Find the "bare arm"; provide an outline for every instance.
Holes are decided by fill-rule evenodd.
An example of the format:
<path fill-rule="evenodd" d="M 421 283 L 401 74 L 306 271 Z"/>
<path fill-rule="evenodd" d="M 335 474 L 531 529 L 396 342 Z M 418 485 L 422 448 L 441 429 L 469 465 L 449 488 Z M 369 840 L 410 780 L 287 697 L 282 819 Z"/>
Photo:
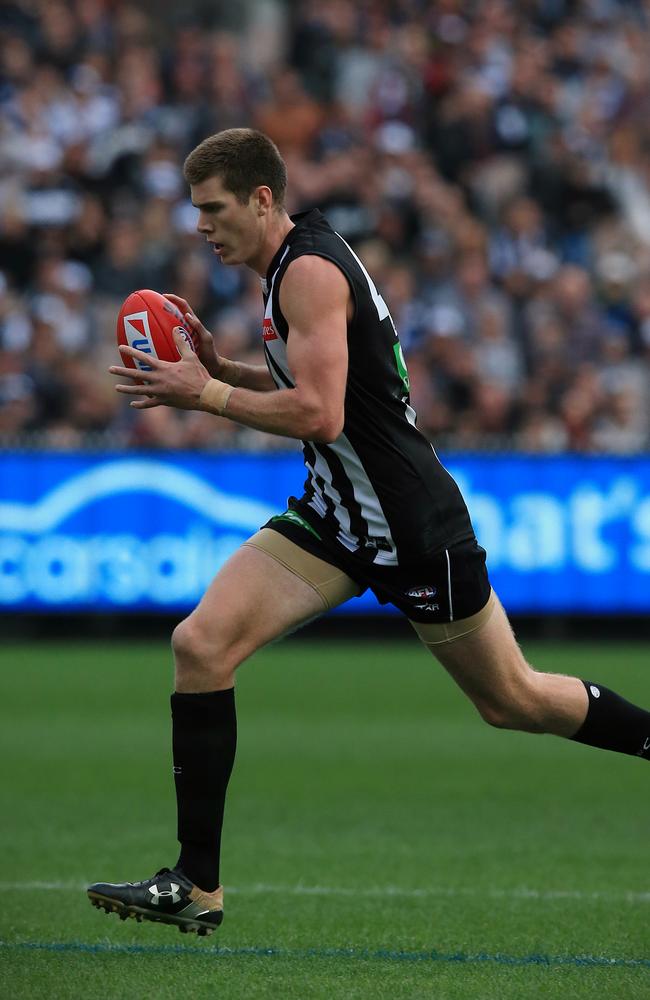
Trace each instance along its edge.
<path fill-rule="evenodd" d="M 203 359 L 195 354 L 181 338 L 176 337 L 182 360 L 176 363 L 160 361 L 127 346 L 120 347 L 121 352 L 144 361 L 152 368 L 143 378 L 143 372 L 114 366 L 110 369 L 113 374 L 146 381 L 146 385 L 117 385 L 118 392 L 147 396 L 131 403 L 133 407 L 143 409 L 162 404 L 188 409 L 199 409 L 225 416 L 239 423 L 274 434 L 300 439 L 326 442 L 335 440 L 343 429 L 348 357 L 347 350 L 347 312 L 350 300 L 349 286 L 341 271 L 331 262 L 315 256 L 303 256 L 289 264 L 280 291 L 280 305 L 289 326 L 286 356 L 295 381 L 295 388 L 270 391 L 263 391 L 232 385 L 214 377 Z"/>
<path fill-rule="evenodd" d="M 164 297 L 170 300 L 181 311 L 187 324 L 194 333 L 198 344 L 197 354 L 200 360 L 211 376 L 233 386 L 237 385 L 258 391 L 272 391 L 275 387 L 266 365 L 255 366 L 223 358 L 216 350 L 212 334 L 201 323 L 185 299 L 170 293 L 165 293 Z"/>
<path fill-rule="evenodd" d="M 287 360 L 295 381 L 295 388 L 278 390 L 266 397 L 235 387 L 229 398 L 224 415 L 241 423 L 276 434 L 307 440 L 332 441 L 341 433 L 344 421 L 344 402 L 347 373 L 347 307 L 350 294 L 348 283 L 339 269 L 331 262 L 315 256 L 303 256 L 290 264 L 284 276 L 280 290 L 280 305 L 289 327 L 287 346 Z"/>

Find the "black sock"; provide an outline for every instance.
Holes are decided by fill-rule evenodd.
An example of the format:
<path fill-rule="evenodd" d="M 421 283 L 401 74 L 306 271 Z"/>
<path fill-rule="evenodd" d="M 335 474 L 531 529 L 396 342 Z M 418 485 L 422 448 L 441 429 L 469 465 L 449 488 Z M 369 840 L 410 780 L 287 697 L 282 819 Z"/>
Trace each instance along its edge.
<path fill-rule="evenodd" d="M 178 839 L 182 848 L 176 865 L 196 885 L 205 891 L 212 892 L 219 886 L 219 859 L 226 790 L 234 762 L 236 743 L 236 721 L 234 687 L 227 690 L 198 694 L 175 693 L 171 695 L 174 775 L 176 789 L 178 820 Z"/>
<path fill-rule="evenodd" d="M 640 708 L 627 701 L 614 692 L 598 684 L 583 680 L 589 699 L 589 704 L 586 719 L 572 739 L 579 742 L 593 746 L 639 757 L 650 760 L 650 712 Z"/>

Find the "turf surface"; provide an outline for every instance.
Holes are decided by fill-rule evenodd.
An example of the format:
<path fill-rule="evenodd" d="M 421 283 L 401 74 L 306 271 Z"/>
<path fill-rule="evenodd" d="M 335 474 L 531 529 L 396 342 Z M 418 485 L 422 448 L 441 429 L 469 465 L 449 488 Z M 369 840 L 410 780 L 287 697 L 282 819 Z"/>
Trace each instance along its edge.
<path fill-rule="evenodd" d="M 241 672 L 238 690 L 239 746 L 224 839 L 226 918 L 217 936 L 182 938 L 174 928 L 120 921 L 92 909 L 82 889 L 86 881 L 139 879 L 176 860 L 175 827 L 169 740 L 170 655 L 158 643 L 85 645 L 45 644 L 0 646 L 0 745 L 3 775 L 0 804 L 0 996 L 32 998 L 158 997 L 376 1000 L 406 998 L 528 1000 L 534 998 L 645 1000 L 650 996 L 648 841 L 650 814 L 646 763 L 553 739 L 488 729 L 444 674 L 417 644 L 329 643 L 294 639 L 261 652 Z M 649 646 L 544 644 L 525 648 L 538 667 L 595 678 L 642 704 L 650 705 Z"/>

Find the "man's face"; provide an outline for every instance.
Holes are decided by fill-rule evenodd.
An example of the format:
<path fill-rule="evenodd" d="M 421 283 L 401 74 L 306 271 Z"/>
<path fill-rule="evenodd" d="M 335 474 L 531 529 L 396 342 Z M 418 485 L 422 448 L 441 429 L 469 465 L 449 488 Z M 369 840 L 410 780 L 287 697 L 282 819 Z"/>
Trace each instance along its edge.
<path fill-rule="evenodd" d="M 199 210 L 197 230 L 213 246 L 213 250 L 224 264 L 233 265 L 247 263 L 256 257 L 263 237 L 264 217 L 259 211 L 259 200 L 255 192 L 246 203 L 240 202 L 234 194 L 224 188 L 221 178 L 211 177 L 191 187 L 192 202 Z"/>

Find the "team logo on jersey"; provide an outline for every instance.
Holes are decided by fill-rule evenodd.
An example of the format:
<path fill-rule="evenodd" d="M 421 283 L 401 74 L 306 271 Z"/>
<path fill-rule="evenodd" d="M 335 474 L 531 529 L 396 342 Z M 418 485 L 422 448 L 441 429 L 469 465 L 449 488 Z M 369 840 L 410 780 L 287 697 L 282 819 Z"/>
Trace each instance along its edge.
<path fill-rule="evenodd" d="M 416 587 L 406 592 L 407 597 L 415 599 L 426 599 L 434 597 L 437 592 L 437 588 L 432 586 L 419 586 L 421 587 Z"/>
<path fill-rule="evenodd" d="M 263 329 L 262 333 L 263 339 L 266 342 L 273 340 L 278 339 L 278 335 L 273 326 L 271 318 L 266 317 L 263 321 Z"/>

